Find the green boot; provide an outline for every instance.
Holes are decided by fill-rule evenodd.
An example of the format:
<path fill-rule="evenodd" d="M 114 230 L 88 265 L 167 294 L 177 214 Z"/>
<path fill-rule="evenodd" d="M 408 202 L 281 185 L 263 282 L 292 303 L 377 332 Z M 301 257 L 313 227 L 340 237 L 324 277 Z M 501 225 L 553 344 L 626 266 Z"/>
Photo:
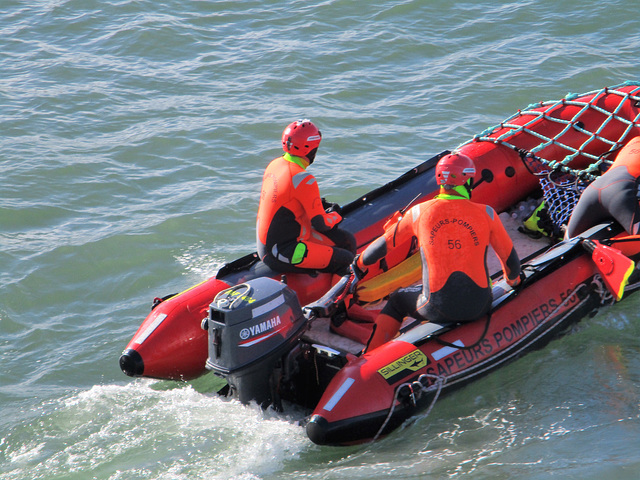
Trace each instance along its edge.
<path fill-rule="evenodd" d="M 542 236 L 552 237 L 553 233 L 553 227 L 544 199 L 539 206 L 532 212 L 532 214 L 523 221 L 523 226 L 519 228 L 520 231 L 534 238 L 539 238 Z"/>

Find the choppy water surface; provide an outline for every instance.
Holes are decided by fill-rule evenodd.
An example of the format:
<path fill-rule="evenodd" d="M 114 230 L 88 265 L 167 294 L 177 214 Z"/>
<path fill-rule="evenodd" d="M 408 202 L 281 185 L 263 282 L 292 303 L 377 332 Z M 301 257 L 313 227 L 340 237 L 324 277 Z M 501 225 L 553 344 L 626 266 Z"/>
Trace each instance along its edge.
<path fill-rule="evenodd" d="M 640 300 L 633 297 L 580 323 L 569 335 L 441 401 L 428 418 L 420 418 L 377 444 L 347 448 L 314 447 L 297 424 L 302 412 L 278 416 L 215 397 L 208 377 L 186 384 L 127 379 L 119 370 L 117 358 L 147 313 L 153 296 L 181 290 L 215 273 L 222 264 L 254 250 L 254 225 L 262 169 L 279 153 L 279 133 L 291 120 L 310 116 L 325 134 L 314 170 L 325 196 L 342 204 L 387 181 L 439 151 L 452 148 L 530 103 L 639 79 L 640 24 L 633 1 L 514 2 L 353 1 L 295 2 L 220 1 L 162 2 L 115 0 L 104 2 L 69 0 L 25 2 L 8 0 L 0 10 L 0 404 L 0 479 L 255 479 L 488 478 L 637 478 L 640 471 Z"/>

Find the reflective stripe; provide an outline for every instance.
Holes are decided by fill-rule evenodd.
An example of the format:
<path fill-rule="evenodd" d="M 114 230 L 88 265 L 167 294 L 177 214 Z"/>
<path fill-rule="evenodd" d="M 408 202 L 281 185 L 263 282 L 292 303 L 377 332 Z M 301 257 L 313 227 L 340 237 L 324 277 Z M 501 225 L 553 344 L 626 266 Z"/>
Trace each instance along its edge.
<path fill-rule="evenodd" d="M 353 384 L 356 381 L 352 378 L 347 378 L 332 397 L 325 405 L 323 408 L 327 411 L 331 411 L 344 395 Z"/>
<path fill-rule="evenodd" d="M 307 184 L 312 184 L 316 182 L 315 177 L 313 177 L 310 173 L 306 172 L 301 172 L 292 177 L 292 183 L 294 187 L 294 188 L 298 188 L 299 185 L 304 182 Z"/>
<path fill-rule="evenodd" d="M 252 317 L 254 318 L 259 316 L 272 310 L 273 310 L 281 305 L 285 302 L 284 296 L 282 294 L 267 303 L 252 309 Z"/>
<path fill-rule="evenodd" d="M 420 215 L 420 205 L 418 204 L 411 208 L 412 218 L 412 219 L 415 223 L 418 219 Z"/>
<path fill-rule="evenodd" d="M 495 217 L 495 212 L 493 208 L 491 206 L 487 205 L 486 208 L 487 213 L 490 217 L 493 220 Z"/>
<path fill-rule="evenodd" d="M 164 320 L 168 316 L 164 313 L 158 315 L 153 321 L 144 331 L 140 336 L 134 339 L 132 343 L 137 343 L 135 344 L 141 345 L 155 330 Z"/>
<path fill-rule="evenodd" d="M 436 361 L 437 361 L 445 357 L 458 350 L 458 348 L 453 347 L 449 346 L 445 346 L 433 352 L 431 356 Z M 462 340 L 457 340 L 451 343 L 459 347 L 464 347 Z"/>
<path fill-rule="evenodd" d="M 279 253 L 277 246 L 277 244 L 275 244 L 272 249 L 271 253 L 273 257 L 280 261 L 284 263 L 291 263 L 289 259 Z"/>

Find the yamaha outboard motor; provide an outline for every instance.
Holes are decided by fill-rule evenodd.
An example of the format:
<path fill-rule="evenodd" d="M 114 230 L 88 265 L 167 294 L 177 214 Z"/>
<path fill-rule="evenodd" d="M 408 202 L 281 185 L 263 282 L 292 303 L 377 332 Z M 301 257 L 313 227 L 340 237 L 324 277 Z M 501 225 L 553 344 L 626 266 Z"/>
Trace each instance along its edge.
<path fill-rule="evenodd" d="M 283 356 L 291 350 L 302 334 L 305 321 L 296 293 L 284 284 L 267 277 L 260 277 L 219 292 L 210 306 L 209 315 L 207 322 L 209 343 L 206 367 L 217 375 L 225 378 L 230 386 L 230 395 L 236 397 L 243 403 L 254 401 L 265 408 L 276 400 L 274 371 Z"/>

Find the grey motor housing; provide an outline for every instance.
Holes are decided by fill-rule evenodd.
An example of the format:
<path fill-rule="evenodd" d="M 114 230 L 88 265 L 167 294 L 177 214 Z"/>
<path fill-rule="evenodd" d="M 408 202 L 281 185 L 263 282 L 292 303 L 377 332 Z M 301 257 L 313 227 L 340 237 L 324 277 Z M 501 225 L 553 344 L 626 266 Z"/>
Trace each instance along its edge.
<path fill-rule="evenodd" d="M 282 357 L 294 347 L 303 331 L 306 321 L 295 292 L 284 284 L 268 277 L 260 277 L 219 292 L 210 306 L 207 322 L 208 334 L 208 356 L 206 367 L 217 375 L 226 379 L 230 388 L 230 395 L 236 397 L 243 403 L 254 401 L 265 407 L 272 403 L 276 394 L 274 372 Z"/>

